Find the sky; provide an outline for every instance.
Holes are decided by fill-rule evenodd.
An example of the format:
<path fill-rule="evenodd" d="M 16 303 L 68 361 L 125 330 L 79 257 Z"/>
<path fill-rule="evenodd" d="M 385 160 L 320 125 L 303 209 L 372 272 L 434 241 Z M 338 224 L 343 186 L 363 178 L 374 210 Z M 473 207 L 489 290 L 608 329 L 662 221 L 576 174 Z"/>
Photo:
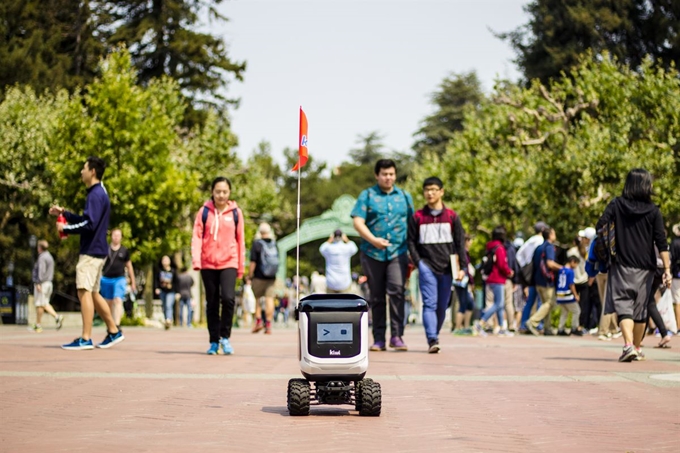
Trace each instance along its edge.
<path fill-rule="evenodd" d="M 284 162 L 283 151 L 286 147 L 297 149 L 299 109 L 302 105 L 309 122 L 309 153 L 315 160 L 327 162 L 332 167 L 350 159 L 349 150 L 358 147 L 357 137 L 375 131 L 381 134 L 387 151 L 409 152 L 423 119 L 434 111 L 430 98 L 444 78 L 453 73 L 476 71 L 486 93 L 491 92 L 496 78 L 516 80 L 520 74 L 512 61 L 515 55 L 510 46 L 493 35 L 492 31 L 509 31 L 529 21 L 521 7 L 528 1 L 512 0 L 343 0 L 310 0 L 304 1 L 274 0 L 228 0 L 219 4 L 219 9 L 230 21 L 207 24 L 208 32 L 225 38 L 231 59 L 247 63 L 243 82 L 232 81 L 227 88 L 227 96 L 240 99 L 240 106 L 231 112 L 232 128 L 239 139 L 238 155 L 245 161 L 262 140 L 270 142 L 272 155 L 280 163 Z"/>

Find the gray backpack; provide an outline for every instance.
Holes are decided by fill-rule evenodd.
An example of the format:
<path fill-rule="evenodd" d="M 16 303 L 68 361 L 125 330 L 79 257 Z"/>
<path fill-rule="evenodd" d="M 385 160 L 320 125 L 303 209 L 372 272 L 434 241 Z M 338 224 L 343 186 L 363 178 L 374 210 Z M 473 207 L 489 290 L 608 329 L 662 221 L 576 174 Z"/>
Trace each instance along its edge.
<path fill-rule="evenodd" d="M 278 249 L 275 241 L 269 241 L 260 240 L 261 249 L 257 266 L 264 277 L 271 278 L 276 277 L 279 265 Z"/>

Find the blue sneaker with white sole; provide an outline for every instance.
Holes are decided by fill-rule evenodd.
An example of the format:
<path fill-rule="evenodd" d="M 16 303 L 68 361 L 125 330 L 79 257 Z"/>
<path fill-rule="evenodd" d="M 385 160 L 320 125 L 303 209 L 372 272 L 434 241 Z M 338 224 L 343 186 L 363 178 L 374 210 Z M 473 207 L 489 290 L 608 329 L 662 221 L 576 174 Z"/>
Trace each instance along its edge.
<path fill-rule="evenodd" d="M 224 354 L 227 355 L 233 354 L 234 350 L 229 341 L 230 340 L 226 338 L 222 338 L 221 340 L 220 338 L 220 345 Z"/>
<path fill-rule="evenodd" d="M 70 343 L 62 345 L 62 349 L 69 350 L 90 350 L 95 348 L 91 339 L 85 340 L 80 337 L 75 339 Z"/>
<path fill-rule="evenodd" d="M 120 328 L 116 334 L 108 333 L 103 341 L 96 346 L 102 348 L 108 348 L 124 340 L 125 338 Z"/>
<path fill-rule="evenodd" d="M 206 353 L 209 355 L 217 355 L 219 350 L 219 344 L 215 342 L 214 343 L 210 343 L 210 346 Z"/>

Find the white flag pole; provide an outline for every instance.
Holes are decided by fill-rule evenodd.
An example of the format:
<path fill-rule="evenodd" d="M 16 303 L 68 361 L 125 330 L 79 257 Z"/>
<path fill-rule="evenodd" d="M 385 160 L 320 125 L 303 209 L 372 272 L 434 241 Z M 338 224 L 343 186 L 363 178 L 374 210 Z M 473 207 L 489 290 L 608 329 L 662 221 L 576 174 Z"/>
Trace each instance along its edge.
<path fill-rule="evenodd" d="M 302 166 L 298 165 L 298 173 L 297 196 L 297 223 L 296 258 L 296 277 L 297 281 L 296 288 L 296 305 L 299 304 L 300 284 L 299 266 L 300 246 L 300 225 L 301 209 L 300 204 L 301 192 L 300 188 L 301 178 L 301 167 Z"/>

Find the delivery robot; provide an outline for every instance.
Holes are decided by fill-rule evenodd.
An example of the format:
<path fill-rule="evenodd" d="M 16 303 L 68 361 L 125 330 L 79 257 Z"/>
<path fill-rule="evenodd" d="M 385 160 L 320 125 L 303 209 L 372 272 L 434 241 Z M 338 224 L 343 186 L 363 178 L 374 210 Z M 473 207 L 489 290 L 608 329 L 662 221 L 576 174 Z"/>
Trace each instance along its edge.
<path fill-rule="evenodd" d="M 379 416 L 381 412 L 381 389 L 380 384 L 364 377 L 368 368 L 368 303 L 362 298 L 352 294 L 315 294 L 303 298 L 295 309 L 295 317 L 298 322 L 298 357 L 303 379 L 291 379 L 288 384 L 287 405 L 290 415 L 295 416 L 309 415 L 310 406 L 323 404 L 336 405 L 354 405 L 361 416 Z"/>

